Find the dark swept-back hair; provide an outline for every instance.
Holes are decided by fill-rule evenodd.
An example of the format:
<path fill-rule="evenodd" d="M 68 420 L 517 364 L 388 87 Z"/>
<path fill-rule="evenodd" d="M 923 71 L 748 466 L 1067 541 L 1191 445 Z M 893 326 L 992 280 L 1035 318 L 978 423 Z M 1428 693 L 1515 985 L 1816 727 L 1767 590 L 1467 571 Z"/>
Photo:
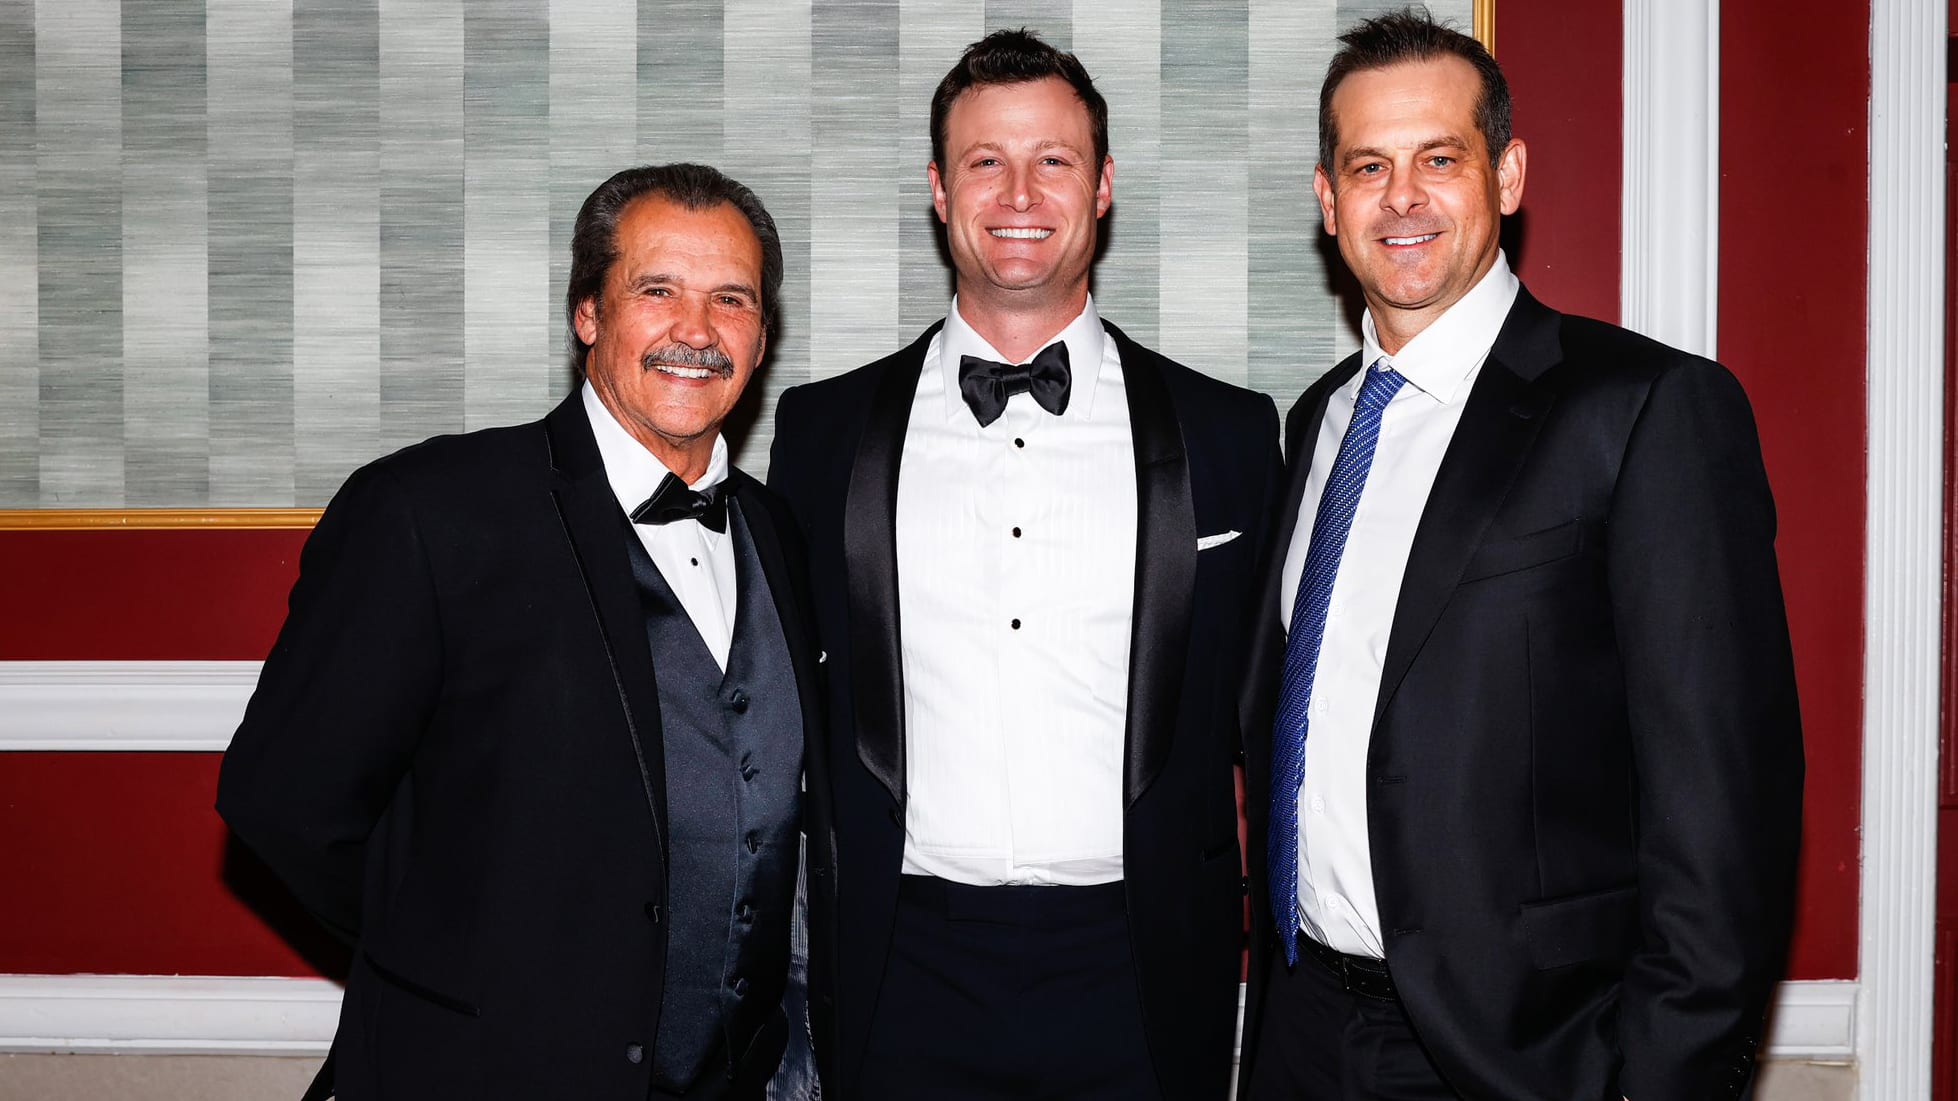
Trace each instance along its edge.
<path fill-rule="evenodd" d="M 1498 160 L 1511 138 L 1512 113 L 1510 91 L 1500 67 L 1484 46 L 1474 38 L 1435 20 L 1425 7 L 1410 7 L 1359 23 L 1338 37 L 1342 45 L 1331 61 L 1319 98 L 1319 166 L 1336 182 L 1333 160 L 1337 143 L 1337 122 L 1332 106 L 1334 90 L 1352 73 L 1453 56 L 1470 63 L 1480 79 L 1480 93 L 1474 108 L 1474 121 L 1484 137 L 1491 162 Z"/>
<path fill-rule="evenodd" d="M 628 206 L 640 197 L 655 195 L 690 210 L 706 210 L 724 203 L 734 206 L 748 221 L 761 245 L 762 263 L 760 295 L 764 331 L 772 336 L 779 323 L 777 304 L 783 276 L 783 254 L 775 222 L 758 197 L 748 188 L 712 167 L 690 163 L 638 166 L 617 172 L 591 193 L 577 215 L 571 243 L 572 257 L 566 292 L 567 345 L 571 366 L 582 380 L 590 348 L 576 332 L 576 312 L 588 297 L 601 310 L 604 283 L 619 255 L 618 224 Z"/>
<path fill-rule="evenodd" d="M 933 96 L 930 115 L 932 158 L 942 174 L 949 169 L 945 162 L 946 123 L 952 105 L 963 93 L 975 87 L 1027 83 L 1051 77 L 1062 79 L 1073 89 L 1088 111 L 1093 135 L 1096 171 L 1108 155 L 1108 105 L 1075 54 L 1059 51 L 1022 26 L 1016 30 L 998 30 L 967 47 L 958 61 L 940 82 Z"/>

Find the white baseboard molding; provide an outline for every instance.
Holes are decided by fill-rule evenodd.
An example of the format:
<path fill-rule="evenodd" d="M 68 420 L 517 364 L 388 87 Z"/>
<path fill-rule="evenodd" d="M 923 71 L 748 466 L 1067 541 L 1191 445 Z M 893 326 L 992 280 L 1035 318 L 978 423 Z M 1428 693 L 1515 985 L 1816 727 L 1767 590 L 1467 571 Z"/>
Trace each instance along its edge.
<path fill-rule="evenodd" d="M 163 751 L 222 752 L 239 723 L 260 670 L 260 662 L 226 661 L 0 661 L 0 751 Z"/>
<path fill-rule="evenodd" d="M 337 1024 L 340 987 L 320 979 L 147 976 L 58 976 L 0 975 L 0 1052 L 291 1055 L 324 1055 Z M 1856 983 L 1852 981 L 1798 981 L 1780 987 L 1766 1058 L 1837 1062 L 1854 1058 Z"/>
<path fill-rule="evenodd" d="M 341 987 L 327 980 L 257 977 L 106 976 L 88 975 L 64 976 L 0 975 L 0 1053 L 68 1053 L 298 1055 L 324 1056 L 337 1026 Z"/>

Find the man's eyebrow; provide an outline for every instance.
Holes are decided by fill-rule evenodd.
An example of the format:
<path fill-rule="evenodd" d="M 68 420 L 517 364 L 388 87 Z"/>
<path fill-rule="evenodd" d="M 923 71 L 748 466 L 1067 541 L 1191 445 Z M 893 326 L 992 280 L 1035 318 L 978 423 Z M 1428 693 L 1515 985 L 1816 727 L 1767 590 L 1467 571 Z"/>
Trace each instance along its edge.
<path fill-rule="evenodd" d="M 1425 152 L 1439 148 L 1449 148 L 1468 149 L 1468 141 L 1457 135 L 1442 135 L 1423 140 L 1415 146 L 1415 152 Z M 1392 152 L 1373 147 L 1359 146 L 1346 151 L 1338 158 L 1342 167 L 1356 160 L 1371 158 L 1392 160 Z"/>
<path fill-rule="evenodd" d="M 672 286 L 682 284 L 683 280 L 675 274 L 660 272 L 649 272 L 640 274 L 630 279 L 627 285 L 629 290 L 637 291 L 660 286 Z M 734 292 L 759 300 L 759 294 L 755 287 L 747 282 L 731 281 L 716 286 L 705 292 L 710 294 Z"/>
<path fill-rule="evenodd" d="M 958 152 L 961 160 L 968 159 L 978 153 L 1000 155 L 1006 152 L 999 143 L 992 141 L 978 141 Z M 1064 149 L 1077 157 L 1083 156 L 1082 150 L 1071 142 L 1057 138 L 1047 138 L 1035 143 L 1033 147 L 1036 153 L 1054 149 Z"/>

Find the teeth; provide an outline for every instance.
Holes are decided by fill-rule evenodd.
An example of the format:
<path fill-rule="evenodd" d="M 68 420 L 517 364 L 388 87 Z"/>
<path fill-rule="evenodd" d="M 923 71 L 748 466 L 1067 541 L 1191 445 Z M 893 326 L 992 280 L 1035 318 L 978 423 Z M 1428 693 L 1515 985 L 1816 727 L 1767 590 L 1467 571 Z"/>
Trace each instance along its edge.
<path fill-rule="evenodd" d="M 710 378 L 715 372 L 708 368 L 692 368 L 660 363 L 654 365 L 660 372 L 682 378 L 702 380 Z"/>
<path fill-rule="evenodd" d="M 1008 227 L 989 230 L 990 234 L 997 238 L 1035 240 L 1044 240 L 1052 235 L 1053 230 L 1040 228 L 1018 228 Z"/>
<path fill-rule="evenodd" d="M 1388 245 L 1408 245 L 1422 243 L 1435 239 L 1438 233 L 1414 237 L 1391 237 L 1384 239 Z"/>

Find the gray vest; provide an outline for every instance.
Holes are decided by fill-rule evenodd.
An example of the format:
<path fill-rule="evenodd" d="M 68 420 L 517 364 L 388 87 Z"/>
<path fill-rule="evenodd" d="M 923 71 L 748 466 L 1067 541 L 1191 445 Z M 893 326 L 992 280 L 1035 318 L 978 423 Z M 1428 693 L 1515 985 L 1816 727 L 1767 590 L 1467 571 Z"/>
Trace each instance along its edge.
<path fill-rule="evenodd" d="M 803 741 L 801 701 L 776 605 L 738 504 L 729 501 L 729 532 L 736 557 L 737 611 L 725 674 L 633 531 L 626 537 L 644 613 L 658 691 L 668 813 L 668 940 L 661 1014 L 653 1052 L 653 1085 L 680 1094 L 708 1074 L 726 1075 L 778 1007 L 786 984 L 798 859 Z"/>

